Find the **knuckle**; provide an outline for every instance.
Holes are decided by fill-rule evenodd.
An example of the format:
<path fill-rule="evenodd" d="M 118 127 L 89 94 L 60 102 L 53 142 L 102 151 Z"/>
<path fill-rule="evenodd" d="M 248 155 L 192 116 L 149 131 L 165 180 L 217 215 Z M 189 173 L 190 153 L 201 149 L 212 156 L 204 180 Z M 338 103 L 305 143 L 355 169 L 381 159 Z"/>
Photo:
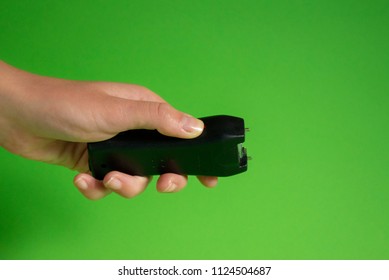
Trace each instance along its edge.
<path fill-rule="evenodd" d="M 158 130 L 161 133 L 167 135 L 177 135 L 177 131 L 182 121 L 182 115 L 170 105 L 166 103 L 153 103 L 152 115 L 150 117 L 154 126 L 153 128 Z"/>
<path fill-rule="evenodd" d="M 154 110 L 153 109 L 156 118 L 159 120 L 163 120 L 164 121 L 167 119 L 171 118 L 171 107 L 169 104 L 165 103 L 155 103 Z"/>

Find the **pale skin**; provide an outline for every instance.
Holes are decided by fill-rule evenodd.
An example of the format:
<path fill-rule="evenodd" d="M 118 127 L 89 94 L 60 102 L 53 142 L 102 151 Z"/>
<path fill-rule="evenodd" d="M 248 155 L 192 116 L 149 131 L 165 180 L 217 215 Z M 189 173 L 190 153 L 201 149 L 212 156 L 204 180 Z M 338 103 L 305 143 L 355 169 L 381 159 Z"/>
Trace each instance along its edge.
<path fill-rule="evenodd" d="M 202 132 L 204 126 L 201 121 L 189 115 L 175 109 L 155 93 L 144 87 L 131 84 L 107 82 L 90 82 L 66 80 L 36 75 L 18 69 L 0 61 L 0 145 L 10 152 L 29 159 L 41 161 L 52 164 L 61 165 L 79 172 L 74 178 L 73 183 L 86 198 L 96 200 L 114 192 L 125 198 L 132 198 L 143 192 L 151 181 L 150 177 L 133 176 L 115 171 L 108 173 L 101 182 L 92 177 L 89 170 L 86 143 L 108 139 L 123 131 L 131 129 L 156 129 L 164 135 L 186 139 L 198 137 Z M 160 175 L 156 183 L 156 187 L 159 192 L 176 192 L 184 188 L 187 183 L 187 176 L 169 173 Z M 210 177 L 198 176 L 199 181 L 206 187 L 214 187 L 217 183 L 217 177 Z"/>

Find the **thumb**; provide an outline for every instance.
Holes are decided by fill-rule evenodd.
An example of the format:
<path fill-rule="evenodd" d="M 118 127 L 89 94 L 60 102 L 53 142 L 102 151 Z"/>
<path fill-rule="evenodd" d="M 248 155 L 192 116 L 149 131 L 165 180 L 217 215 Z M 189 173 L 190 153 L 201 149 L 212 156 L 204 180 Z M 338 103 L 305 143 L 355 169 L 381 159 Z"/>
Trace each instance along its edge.
<path fill-rule="evenodd" d="M 169 136 L 181 138 L 194 138 L 198 136 L 202 133 L 204 126 L 202 121 L 182 112 L 177 110 L 167 103 L 159 102 L 124 100 L 120 98 L 116 98 L 114 99 L 121 99 L 116 101 L 114 113 L 112 111 L 112 106 L 106 120 L 110 123 L 112 129 L 117 133 L 127 130 L 134 129 L 156 129 L 162 134 Z"/>

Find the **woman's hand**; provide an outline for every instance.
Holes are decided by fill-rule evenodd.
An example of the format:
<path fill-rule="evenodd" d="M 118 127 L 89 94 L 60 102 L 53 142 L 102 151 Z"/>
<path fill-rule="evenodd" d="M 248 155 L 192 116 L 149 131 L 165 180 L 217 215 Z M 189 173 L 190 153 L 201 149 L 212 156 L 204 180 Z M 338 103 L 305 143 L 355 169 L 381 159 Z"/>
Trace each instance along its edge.
<path fill-rule="evenodd" d="M 0 61 L 0 145 L 12 153 L 31 159 L 64 166 L 80 172 L 74 179 L 74 183 L 83 195 L 90 199 L 100 199 L 113 191 L 126 198 L 134 197 L 144 191 L 151 179 L 147 177 L 133 176 L 114 171 L 107 174 L 103 181 L 98 181 L 90 175 L 86 143 L 108 139 L 123 131 L 131 129 L 156 129 L 164 135 L 182 138 L 193 138 L 199 136 L 203 129 L 203 122 L 175 109 L 153 92 L 141 86 L 121 83 L 72 81 L 46 77 L 36 75 L 19 70 Z M 170 173 L 161 175 L 157 182 L 157 190 L 161 192 L 177 192 L 187 184 L 187 177 Z M 198 177 L 205 186 L 211 187 L 216 185 L 217 177 Z"/>

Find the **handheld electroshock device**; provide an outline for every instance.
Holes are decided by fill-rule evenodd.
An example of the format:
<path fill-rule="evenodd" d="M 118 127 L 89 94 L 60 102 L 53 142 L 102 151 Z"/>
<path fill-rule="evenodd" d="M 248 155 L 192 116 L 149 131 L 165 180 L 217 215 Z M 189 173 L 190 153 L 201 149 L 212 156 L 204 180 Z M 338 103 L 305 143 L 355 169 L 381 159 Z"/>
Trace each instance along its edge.
<path fill-rule="evenodd" d="M 224 177 L 234 175 L 246 171 L 248 166 L 247 162 L 248 158 L 247 151 L 243 146 L 246 131 L 243 118 L 220 115 L 200 118 L 204 123 L 204 129 L 201 135 L 192 139 L 183 139 L 165 136 L 154 130 L 137 129 L 123 132 L 110 139 L 100 142 L 88 143 L 89 168 L 96 179 L 102 180 L 109 171 L 118 171 L 132 175 L 147 176 L 168 173 Z"/>

